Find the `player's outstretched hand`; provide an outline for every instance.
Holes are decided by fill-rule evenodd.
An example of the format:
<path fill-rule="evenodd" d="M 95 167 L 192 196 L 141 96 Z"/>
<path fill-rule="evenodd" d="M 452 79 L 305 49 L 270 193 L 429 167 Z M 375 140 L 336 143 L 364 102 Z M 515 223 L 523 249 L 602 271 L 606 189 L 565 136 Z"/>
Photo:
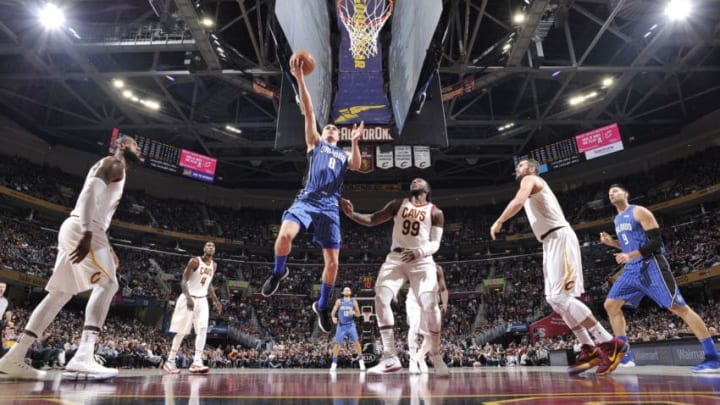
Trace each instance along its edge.
<path fill-rule="evenodd" d="M 360 140 L 363 134 L 364 128 L 364 121 L 361 121 L 360 125 L 354 124 L 351 133 L 351 140 L 352 142 L 356 142 Z"/>
<path fill-rule="evenodd" d="M 87 256 L 91 249 L 92 236 L 92 232 L 84 232 L 83 236 L 78 243 L 75 250 L 70 253 L 70 259 L 73 264 L 77 264 L 81 262 Z"/>
<path fill-rule="evenodd" d="M 351 201 L 347 199 L 343 198 L 340 199 L 341 208 L 344 214 L 348 216 L 348 217 L 352 216 L 352 215 L 354 211 L 354 207 Z"/>
<path fill-rule="evenodd" d="M 297 57 L 299 58 L 291 58 L 290 63 L 290 73 L 297 79 L 301 79 L 303 76 L 303 62 L 302 58 Z"/>

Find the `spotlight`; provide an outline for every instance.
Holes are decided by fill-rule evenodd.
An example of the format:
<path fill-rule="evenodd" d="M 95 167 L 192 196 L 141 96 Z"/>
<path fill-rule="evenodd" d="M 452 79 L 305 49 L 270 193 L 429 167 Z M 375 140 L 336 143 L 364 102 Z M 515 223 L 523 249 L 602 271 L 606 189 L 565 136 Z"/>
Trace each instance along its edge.
<path fill-rule="evenodd" d="M 114 79 L 113 82 L 112 81 L 114 87 L 119 89 L 124 87 L 124 81 L 121 79 Z"/>
<path fill-rule="evenodd" d="M 603 88 L 606 88 L 612 85 L 614 81 L 614 78 L 612 77 L 607 77 L 603 79 L 601 83 Z"/>
<path fill-rule="evenodd" d="M 133 97 L 134 95 L 132 91 L 128 90 L 124 90 L 122 93 L 122 94 L 124 97 L 129 99 Z"/>
<path fill-rule="evenodd" d="M 518 25 L 523 23 L 525 20 L 525 14 L 521 12 L 517 12 L 513 17 L 513 23 L 518 24 Z"/>
<path fill-rule="evenodd" d="M 42 24 L 48 29 L 54 29 L 58 28 L 64 24 L 65 20 L 64 14 L 62 10 L 56 5 L 51 3 L 47 3 L 40 11 L 38 16 Z"/>
<path fill-rule="evenodd" d="M 201 24 L 204 26 L 209 28 L 214 26 L 214 22 L 211 18 L 207 17 L 203 17 L 201 20 Z"/>
<path fill-rule="evenodd" d="M 689 0 L 670 0 L 665 9 L 665 14 L 672 20 L 681 20 L 686 18 L 690 13 L 691 9 L 691 5 Z"/>

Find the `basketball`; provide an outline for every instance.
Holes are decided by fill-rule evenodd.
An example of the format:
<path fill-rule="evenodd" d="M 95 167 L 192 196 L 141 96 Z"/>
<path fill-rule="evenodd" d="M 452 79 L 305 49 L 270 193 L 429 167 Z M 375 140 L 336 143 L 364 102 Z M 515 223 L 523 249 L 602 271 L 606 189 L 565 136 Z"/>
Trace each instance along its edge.
<path fill-rule="evenodd" d="M 303 71 L 303 75 L 307 76 L 307 75 L 311 74 L 315 67 L 315 61 L 311 53 L 306 50 L 300 50 L 293 53 L 290 59 L 291 64 L 297 57 L 301 59 L 303 63 L 302 67 Z"/>

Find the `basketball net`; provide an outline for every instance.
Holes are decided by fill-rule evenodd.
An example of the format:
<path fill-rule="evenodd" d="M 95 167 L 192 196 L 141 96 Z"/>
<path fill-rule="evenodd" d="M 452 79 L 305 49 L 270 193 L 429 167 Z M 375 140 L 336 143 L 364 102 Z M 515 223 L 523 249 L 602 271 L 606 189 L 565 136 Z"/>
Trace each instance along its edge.
<path fill-rule="evenodd" d="M 350 40 L 350 50 L 354 58 L 363 57 L 365 58 L 375 56 L 378 51 L 378 43 L 377 38 L 383 26 L 392 13 L 394 0 L 338 0 L 337 7 L 337 12 L 348 33 Z"/>

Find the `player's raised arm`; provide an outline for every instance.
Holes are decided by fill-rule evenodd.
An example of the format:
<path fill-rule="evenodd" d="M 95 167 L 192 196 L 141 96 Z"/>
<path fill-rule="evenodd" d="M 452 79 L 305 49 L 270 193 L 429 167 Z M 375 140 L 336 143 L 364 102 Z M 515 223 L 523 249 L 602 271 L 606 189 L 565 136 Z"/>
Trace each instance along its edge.
<path fill-rule="evenodd" d="M 308 151 L 312 150 L 320 141 L 320 135 L 317 131 L 316 121 L 312 101 L 304 80 L 303 67 L 303 63 L 302 58 L 291 58 L 290 63 L 290 73 L 296 78 L 298 86 L 298 90 L 300 98 L 301 107 L 304 114 L 305 132 L 305 137 Z"/>
<path fill-rule="evenodd" d="M 341 198 L 341 207 L 344 214 L 357 223 L 364 226 L 370 227 L 378 225 L 388 221 L 396 214 L 399 208 L 402 203 L 402 199 L 395 199 L 386 204 L 382 209 L 370 214 L 362 214 L 354 212 L 354 208 L 352 202 L 347 199 Z"/>
<path fill-rule="evenodd" d="M 348 167 L 350 170 L 357 171 L 361 168 L 361 156 L 359 148 L 359 140 L 361 139 L 364 129 L 364 121 L 361 121 L 360 125 L 354 124 L 351 134 L 351 146 L 352 150 L 349 156 Z"/>
<path fill-rule="evenodd" d="M 533 189 L 536 185 L 537 179 L 535 176 L 526 176 L 521 179 L 520 187 L 516 195 L 508 204 L 505 209 L 492 226 L 490 233 L 493 240 L 496 240 L 496 234 L 500 232 L 503 224 L 522 210 L 524 204 L 531 194 Z"/>

